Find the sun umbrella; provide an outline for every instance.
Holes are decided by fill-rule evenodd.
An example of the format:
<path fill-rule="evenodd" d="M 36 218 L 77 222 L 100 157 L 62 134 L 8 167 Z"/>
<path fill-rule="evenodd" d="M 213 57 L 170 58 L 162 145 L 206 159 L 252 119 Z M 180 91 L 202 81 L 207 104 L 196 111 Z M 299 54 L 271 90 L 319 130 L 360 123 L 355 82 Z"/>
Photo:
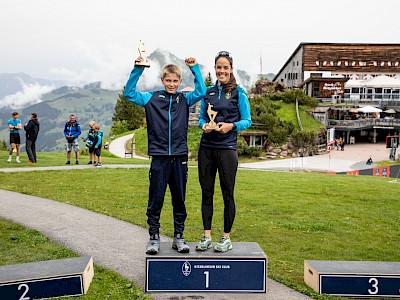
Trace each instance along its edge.
<path fill-rule="evenodd" d="M 389 110 L 385 110 L 384 113 L 391 114 L 396 114 L 396 110 L 392 109 L 387 109 Z"/>
<path fill-rule="evenodd" d="M 382 110 L 372 106 L 364 106 L 366 107 L 362 107 L 358 109 L 357 108 L 358 112 L 367 113 L 377 113 L 382 112 Z"/>

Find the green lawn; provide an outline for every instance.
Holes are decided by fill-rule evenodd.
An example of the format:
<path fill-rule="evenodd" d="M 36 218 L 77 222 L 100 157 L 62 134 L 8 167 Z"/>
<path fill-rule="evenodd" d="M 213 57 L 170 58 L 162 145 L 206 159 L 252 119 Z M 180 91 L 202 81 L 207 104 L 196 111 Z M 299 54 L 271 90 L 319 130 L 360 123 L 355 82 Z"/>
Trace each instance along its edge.
<path fill-rule="evenodd" d="M 303 260 L 356 260 L 400 261 L 400 220 L 398 195 L 400 186 L 386 178 L 363 176 L 330 175 L 317 173 L 298 173 L 243 171 L 239 170 L 237 178 L 236 191 L 237 214 L 232 233 L 233 242 L 240 241 L 258 242 L 269 258 L 268 268 L 269 276 L 304 293 L 311 295 L 316 299 L 334 299 L 330 297 L 317 295 L 303 283 Z M 148 169 L 86 169 L 81 170 L 16 173 L 0 173 L 0 188 L 48 198 L 78 206 L 146 227 L 146 212 L 148 189 Z M 187 191 L 187 205 L 188 215 L 185 234 L 186 240 L 197 241 L 201 237 L 202 227 L 200 206 L 201 194 L 197 176 L 197 169 L 190 168 Z M 218 239 L 222 232 L 223 225 L 221 192 L 218 186 L 215 197 L 214 240 Z M 167 194 L 161 221 L 161 233 L 172 236 L 173 232 L 171 203 L 169 193 Z"/>

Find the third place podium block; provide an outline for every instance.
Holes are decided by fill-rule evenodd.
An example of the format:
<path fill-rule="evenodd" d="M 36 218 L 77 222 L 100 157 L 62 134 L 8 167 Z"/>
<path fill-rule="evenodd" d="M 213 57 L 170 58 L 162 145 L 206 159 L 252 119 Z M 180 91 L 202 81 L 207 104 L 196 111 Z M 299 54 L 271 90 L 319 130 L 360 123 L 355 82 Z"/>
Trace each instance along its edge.
<path fill-rule="evenodd" d="M 304 262 L 304 280 L 306 284 L 321 294 L 329 294 L 334 296 L 338 296 L 376 298 L 400 298 L 400 262 L 357 261 L 335 261 L 313 260 L 308 260 Z"/>
<path fill-rule="evenodd" d="M 185 254 L 179 253 L 171 248 L 171 243 L 161 243 L 160 251 L 158 255 L 153 256 L 146 255 L 146 273 L 145 292 L 232 292 L 255 293 L 266 293 L 267 265 L 267 257 L 257 243 L 233 243 L 233 249 L 225 253 L 214 252 L 212 248 L 204 252 L 199 252 L 195 251 L 196 243 L 187 243 L 190 247 L 190 252 Z"/>

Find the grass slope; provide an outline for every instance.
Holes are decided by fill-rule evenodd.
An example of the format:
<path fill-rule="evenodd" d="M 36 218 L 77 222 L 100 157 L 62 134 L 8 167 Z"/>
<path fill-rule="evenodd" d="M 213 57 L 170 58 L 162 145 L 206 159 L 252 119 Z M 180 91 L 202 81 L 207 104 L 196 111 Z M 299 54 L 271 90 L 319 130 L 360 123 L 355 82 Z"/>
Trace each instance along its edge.
<path fill-rule="evenodd" d="M 299 108 L 300 119 L 302 123 L 303 130 L 309 132 L 309 131 L 318 132 L 320 128 L 324 128 L 324 125 L 318 121 L 308 114 L 307 110 L 310 109 L 308 106 L 301 105 Z M 296 112 L 296 107 L 294 102 L 289 104 L 285 103 L 280 103 L 280 108 L 276 112 L 278 117 L 286 121 L 290 121 L 294 124 L 296 129 L 300 129 L 297 119 Z"/>

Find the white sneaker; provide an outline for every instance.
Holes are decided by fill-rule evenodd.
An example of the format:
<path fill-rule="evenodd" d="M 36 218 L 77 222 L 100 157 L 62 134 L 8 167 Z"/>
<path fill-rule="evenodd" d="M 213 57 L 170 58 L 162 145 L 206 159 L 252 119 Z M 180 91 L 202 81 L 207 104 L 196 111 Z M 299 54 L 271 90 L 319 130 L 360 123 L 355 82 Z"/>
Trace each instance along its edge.
<path fill-rule="evenodd" d="M 10 158 L 6 161 L 9 163 L 11 163 L 12 159 L 13 158 Z"/>
<path fill-rule="evenodd" d="M 20 163 L 22 162 L 18 159 L 16 159 L 17 164 L 18 163 Z"/>

